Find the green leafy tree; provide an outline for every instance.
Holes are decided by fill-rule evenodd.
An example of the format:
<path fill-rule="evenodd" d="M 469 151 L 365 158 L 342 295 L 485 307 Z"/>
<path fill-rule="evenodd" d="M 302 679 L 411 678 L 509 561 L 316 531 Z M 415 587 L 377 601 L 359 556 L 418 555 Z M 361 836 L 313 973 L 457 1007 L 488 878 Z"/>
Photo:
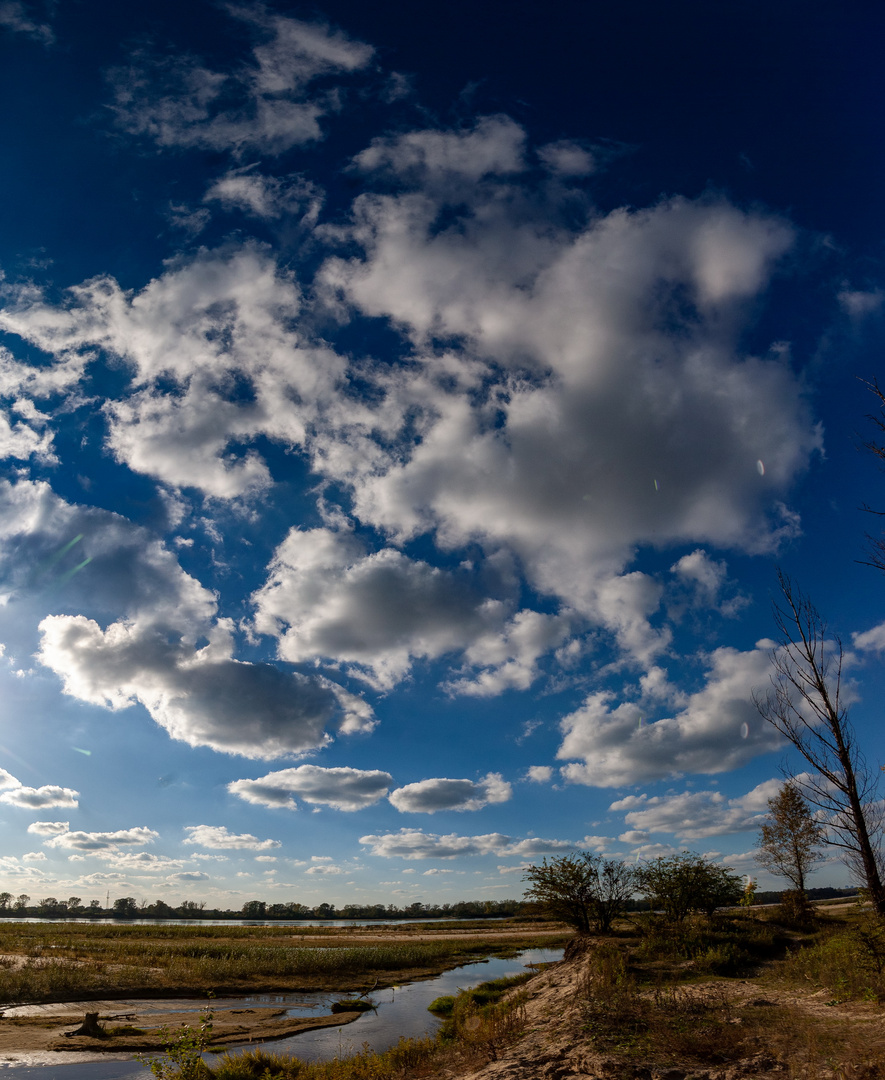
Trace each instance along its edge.
<path fill-rule="evenodd" d="M 663 911 L 667 918 L 676 923 L 682 922 L 690 913 L 698 911 L 711 915 L 719 907 L 739 903 L 744 893 L 743 879 L 729 868 L 716 864 L 695 853 L 684 852 L 679 856 L 660 857 L 637 867 L 635 873 L 637 887 L 643 893 L 653 909 Z"/>
<path fill-rule="evenodd" d="M 7 910 L 9 907 L 13 899 L 13 895 L 8 892 L 0 892 L 0 910 Z"/>
<path fill-rule="evenodd" d="M 778 794 L 768 801 L 769 813 L 768 821 L 762 824 L 759 835 L 758 861 L 761 866 L 778 876 L 786 877 L 796 889 L 804 895 L 806 877 L 822 859 L 820 849 L 826 838 L 825 830 L 815 819 L 808 804 L 795 784 L 787 781 Z"/>
<path fill-rule="evenodd" d="M 25 910 L 31 898 L 26 894 L 20 894 L 16 899 L 14 903 L 14 909 L 20 912 Z"/>
<path fill-rule="evenodd" d="M 559 857 L 528 867 L 523 877 L 530 885 L 525 894 L 526 899 L 536 902 L 549 914 L 575 928 L 580 933 L 608 933 L 613 921 L 634 893 L 634 870 L 622 862 L 586 852 Z"/>
<path fill-rule="evenodd" d="M 114 900 L 112 909 L 114 917 L 125 918 L 133 918 L 137 916 L 138 912 L 137 900 L 133 897 L 122 897 Z"/>

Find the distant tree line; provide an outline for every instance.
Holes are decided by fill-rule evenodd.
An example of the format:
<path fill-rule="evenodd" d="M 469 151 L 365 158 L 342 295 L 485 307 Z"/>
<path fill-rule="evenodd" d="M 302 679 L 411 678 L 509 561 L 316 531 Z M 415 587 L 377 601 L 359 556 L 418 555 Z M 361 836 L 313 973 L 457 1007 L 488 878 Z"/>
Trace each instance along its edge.
<path fill-rule="evenodd" d="M 526 905 L 518 900 L 478 900 L 439 904 L 412 903 L 403 907 L 380 904 L 367 905 L 347 904 L 340 908 L 325 902 L 313 907 L 295 902 L 270 903 L 258 900 L 247 901 L 240 909 L 207 908 L 205 902 L 186 900 L 175 907 L 160 899 L 151 903 L 131 897 L 118 897 L 104 906 L 97 899 L 84 903 L 80 897 L 73 896 L 66 899 L 48 897 L 34 900 L 26 894 L 16 896 L 8 892 L 0 892 L 0 917 L 76 918 L 217 919 L 303 920 L 420 919 L 506 918 L 525 913 Z"/>

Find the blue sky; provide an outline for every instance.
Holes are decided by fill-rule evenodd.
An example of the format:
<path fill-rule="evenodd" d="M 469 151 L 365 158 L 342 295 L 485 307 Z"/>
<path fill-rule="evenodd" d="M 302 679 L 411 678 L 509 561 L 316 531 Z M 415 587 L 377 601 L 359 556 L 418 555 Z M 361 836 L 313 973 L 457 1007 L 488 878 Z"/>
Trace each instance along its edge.
<path fill-rule="evenodd" d="M 0 815 L 4 834 L 0 887 L 16 894 L 180 900 L 410 903 L 519 896 L 526 864 L 580 847 L 633 860 L 691 848 L 753 874 L 755 833 L 789 755 L 751 706 L 752 690 L 767 686 L 778 565 L 809 593 L 847 645 L 855 722 L 870 760 L 882 759 L 882 576 L 859 562 L 885 492 L 875 460 L 861 448 L 877 403 L 863 383 L 881 371 L 883 296 L 881 13 L 868 4 L 604 3 L 385 5 L 22 3 L 0 2 L 0 186 L 0 589 Z M 817 883 L 845 883 L 848 873 L 836 862 L 818 872 Z"/>

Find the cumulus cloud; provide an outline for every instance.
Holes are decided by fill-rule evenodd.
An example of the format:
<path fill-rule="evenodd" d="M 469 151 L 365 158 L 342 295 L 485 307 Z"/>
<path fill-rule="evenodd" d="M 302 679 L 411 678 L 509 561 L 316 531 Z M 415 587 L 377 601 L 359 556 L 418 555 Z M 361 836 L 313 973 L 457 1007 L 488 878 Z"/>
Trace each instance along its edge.
<path fill-rule="evenodd" d="M 597 155 L 591 150 L 572 140 L 562 140 L 540 147 L 537 152 L 540 159 L 553 175 L 564 177 L 579 177 L 591 175 L 597 171 L 598 167 Z"/>
<path fill-rule="evenodd" d="M 525 777 L 528 781 L 536 783 L 548 783 L 552 779 L 553 773 L 552 767 L 548 766 L 530 766 Z"/>
<path fill-rule="evenodd" d="M 838 293 L 838 301 L 850 318 L 858 321 L 880 310 L 882 306 L 885 295 L 882 290 L 877 288 L 868 290 L 858 289 L 853 289 L 846 287 Z"/>
<path fill-rule="evenodd" d="M 159 837 L 158 832 L 146 827 L 135 827 L 128 829 L 104 832 L 66 831 L 52 831 L 48 840 L 44 841 L 45 846 L 89 853 L 114 851 L 122 846 L 137 846 L 151 843 Z M 59 823 L 34 823 L 55 825 Z M 31 831 L 38 832 L 37 828 Z"/>
<path fill-rule="evenodd" d="M 140 701 L 173 738 L 251 757 L 268 758 L 313 749 L 329 740 L 325 729 L 335 724 L 342 733 L 370 730 L 375 720 L 368 704 L 324 677 L 286 671 L 272 664 L 244 663 L 234 659 L 233 623 L 217 616 L 218 598 L 182 569 L 176 556 L 151 533 L 108 511 L 69 504 L 43 483 L 22 480 L 15 484 L 0 480 L 0 622 L 5 632 L 33 648 L 27 633 L 40 629 L 40 661 L 61 677 L 66 694 L 116 710 Z M 47 594 L 59 608 L 90 613 L 48 615 L 37 624 L 36 612 L 47 605 Z M 101 626 L 110 612 L 116 617 L 109 625 Z"/>
<path fill-rule="evenodd" d="M 273 839 L 260 840 L 251 834 L 233 834 L 224 826 L 197 825 L 184 827 L 188 842 L 210 849 L 267 850 L 282 847 L 281 842 Z"/>
<path fill-rule="evenodd" d="M 885 621 L 865 631 L 852 634 L 852 642 L 855 648 L 861 651 L 873 651 L 880 652 L 885 651 Z"/>
<path fill-rule="evenodd" d="M 306 875 L 317 876 L 337 876 L 343 874 L 345 871 L 337 866 L 322 864 L 309 867 L 305 872 Z"/>
<path fill-rule="evenodd" d="M 104 861 L 119 870 L 134 872 L 163 872 L 178 869 L 182 866 L 181 861 L 165 856 L 160 856 L 145 852 L 134 853 L 128 852 L 113 852 L 104 856 Z"/>
<path fill-rule="evenodd" d="M 192 746 L 209 746 L 218 751 L 264 760 L 312 749 L 329 741 L 324 729 L 336 715 L 344 713 L 339 725 L 342 732 L 372 728 L 371 710 L 364 702 L 324 679 L 283 671 L 272 665 L 239 662 L 231 657 L 232 644 L 228 628 L 219 625 L 206 647 L 196 650 L 184 643 L 171 643 L 153 628 L 124 622 L 112 623 L 105 631 L 94 621 L 83 616 L 49 616 L 40 623 L 42 638 L 39 659 L 62 678 L 66 694 L 115 710 L 139 701 L 171 736 Z"/>
<path fill-rule="evenodd" d="M 744 795 L 729 799 L 716 790 L 690 791 L 665 796 L 631 795 L 612 803 L 608 809 L 615 812 L 625 812 L 625 821 L 635 829 L 618 838 L 630 843 L 643 843 L 650 833 L 672 833 L 681 841 L 690 841 L 704 837 L 756 830 L 768 814 L 768 800 L 774 797 L 782 786 L 782 781 L 773 779 L 763 782 Z"/>
<path fill-rule="evenodd" d="M 451 652 L 461 652 L 468 667 L 495 681 L 498 693 L 506 685 L 529 685 L 537 673 L 535 664 L 539 656 L 561 642 L 565 632 L 564 621 L 522 610 L 510 621 L 511 604 L 490 598 L 480 589 L 475 575 L 465 570 L 444 570 L 388 547 L 372 554 L 352 532 L 328 528 L 292 529 L 275 551 L 266 584 L 253 595 L 256 630 L 279 637 L 279 656 L 296 663 L 318 656 L 331 658 L 379 687 L 389 688 L 405 676 L 416 659 L 434 659 Z M 464 680 L 449 684 L 454 691 L 482 693 Z"/>
<path fill-rule="evenodd" d="M 561 759 L 583 758 L 582 763 L 570 763 L 560 770 L 568 781 L 601 787 L 616 787 L 688 773 L 715 774 L 737 768 L 759 754 L 779 749 L 783 743 L 777 732 L 761 718 L 752 701 L 753 689 L 767 684 L 770 671 L 770 642 L 764 641 L 747 653 L 728 647 L 715 649 L 708 658 L 709 669 L 704 687 L 688 697 L 684 708 L 673 716 L 654 720 L 637 702 L 614 703 L 614 695 L 609 690 L 590 693 L 582 707 L 562 720 L 561 727 L 564 737 L 557 756 Z"/>
<path fill-rule="evenodd" d="M 532 585 L 567 601 L 618 636 L 622 645 L 644 659 L 667 646 L 667 633 L 650 625 L 658 597 L 657 583 L 623 573 L 639 544 L 704 543 L 767 551 L 797 525 L 777 509 L 777 500 L 820 443 L 799 385 L 779 351 L 761 358 L 741 354 L 734 332 L 794 239 L 789 224 L 766 214 L 741 211 L 723 201 L 673 199 L 644 210 L 617 210 L 575 231 L 550 229 L 550 214 L 533 210 L 516 180 L 486 180 L 456 205 L 418 177 L 402 138 L 373 151 L 372 161 L 398 173 L 407 190 L 357 198 L 349 238 L 363 247 L 363 255 L 328 260 L 320 277 L 331 299 L 362 314 L 387 319 L 411 340 L 417 362 L 384 382 L 385 397 L 372 416 L 392 446 L 386 456 L 359 418 L 345 434 L 318 440 L 318 464 L 332 479 L 350 484 L 357 516 L 401 540 L 429 531 L 448 548 L 479 542 L 489 551 L 505 546 L 519 555 Z M 433 133 L 415 133 L 413 142 L 423 147 Z M 453 222 L 439 226 L 443 210 Z"/>
<path fill-rule="evenodd" d="M 433 187 L 441 181 L 458 184 L 465 181 L 473 183 L 490 174 L 503 175 L 520 172 L 524 167 L 524 146 L 526 137 L 524 130 L 509 117 L 499 115 L 480 117 L 471 131 L 448 131 L 426 130 L 373 139 L 370 146 L 355 156 L 354 163 L 363 172 L 388 173 Z"/>
<path fill-rule="evenodd" d="M 365 835 L 358 841 L 369 848 L 371 854 L 383 857 L 397 857 L 406 859 L 445 858 L 474 855 L 517 856 L 560 853 L 572 850 L 576 847 L 572 842 L 538 838 L 517 839 L 500 833 L 465 836 L 454 834 L 441 835 L 426 833 L 421 830 L 402 829 L 398 832 L 378 835 Z"/>
<path fill-rule="evenodd" d="M 393 779 L 389 773 L 377 770 L 362 770 L 344 767 L 328 768 L 312 765 L 302 765 L 297 767 L 269 773 L 255 780 L 241 779 L 228 784 L 228 791 L 251 803 L 269 807 L 281 807 L 292 810 L 297 809 L 296 797 L 312 805 L 325 805 L 337 810 L 355 811 L 373 804 L 385 796 Z"/>
<path fill-rule="evenodd" d="M 308 91 L 319 76 L 345 75 L 365 67 L 371 59 L 373 49 L 325 26 L 267 12 L 262 6 L 240 7 L 229 5 L 227 11 L 263 40 L 252 49 L 251 62 L 227 75 L 212 70 L 193 57 L 154 58 L 138 52 L 127 67 L 111 71 L 117 124 L 130 134 L 147 137 L 162 147 L 204 148 L 240 154 L 251 151 L 275 155 L 301 144 L 321 139 L 320 119 L 339 108 L 339 96 L 331 89 Z"/>
<path fill-rule="evenodd" d="M 47 809 L 53 807 L 77 807 L 79 792 L 71 789 L 52 785 L 46 785 L 36 788 L 22 785 L 3 792 L 0 796 L 0 802 L 22 808 L 37 809 Z"/>
<path fill-rule="evenodd" d="M 54 785 L 46 785 L 36 788 L 26 786 L 5 769 L 0 769 L 0 802 L 17 807 L 35 809 L 47 809 L 53 807 L 78 807 L 79 791 Z"/>
<path fill-rule="evenodd" d="M 712 608 L 727 616 L 735 615 L 747 602 L 746 598 L 736 595 L 723 595 L 724 590 L 730 585 L 732 594 L 734 587 L 728 580 L 726 563 L 722 560 L 712 559 L 704 549 L 697 549 L 683 556 L 669 568 L 680 583 L 688 590 L 693 606 Z"/>
<path fill-rule="evenodd" d="M 307 429 L 340 386 L 345 364 L 328 347 L 303 340 L 293 324 L 302 307 L 301 290 L 291 274 L 280 270 L 266 248 L 250 242 L 197 253 L 192 259 L 175 262 L 140 291 L 126 294 L 112 278 L 96 278 L 70 290 L 64 306 L 49 305 L 35 289 L 22 289 L 0 315 L 0 326 L 82 372 L 84 354 L 99 348 L 129 365 L 132 376 L 131 392 L 121 400 L 110 400 L 104 406 L 109 429 L 108 444 L 117 458 L 136 472 L 150 475 L 173 487 L 191 486 L 217 498 L 231 498 L 269 485 L 269 467 L 249 443 L 260 433 L 291 447 L 303 445 Z"/>
<path fill-rule="evenodd" d="M 251 216 L 266 220 L 278 219 L 284 216 L 290 220 L 299 215 L 304 224 L 314 224 L 322 205 L 322 196 L 319 190 L 308 181 L 297 175 L 281 178 L 258 173 L 252 165 L 242 168 L 232 169 L 212 183 L 204 195 L 204 202 L 219 204 L 226 211 L 239 210 Z"/>
<path fill-rule="evenodd" d="M 61 834 L 69 832 L 70 828 L 69 822 L 44 822 L 39 821 L 29 824 L 27 832 L 43 836 L 57 836 Z"/>
<path fill-rule="evenodd" d="M 410 784 L 393 791 L 389 797 L 391 804 L 399 811 L 405 813 L 433 813 L 444 810 L 465 811 L 476 811 L 490 804 L 509 801 L 512 796 L 512 786 L 498 773 L 490 773 L 478 782 L 462 779 L 433 778 Z"/>

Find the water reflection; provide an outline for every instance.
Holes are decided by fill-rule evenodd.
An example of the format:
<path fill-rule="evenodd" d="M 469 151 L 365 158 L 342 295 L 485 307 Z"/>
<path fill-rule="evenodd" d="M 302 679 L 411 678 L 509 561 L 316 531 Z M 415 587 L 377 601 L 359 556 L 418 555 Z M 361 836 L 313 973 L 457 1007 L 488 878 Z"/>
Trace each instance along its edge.
<path fill-rule="evenodd" d="M 374 1050 L 381 1051 L 396 1043 L 401 1036 L 416 1037 L 434 1033 L 441 1022 L 426 1010 L 436 997 L 472 987 L 487 980 L 518 974 L 528 965 L 561 959 L 562 949 L 533 949 L 511 959 L 492 959 L 459 967 L 430 979 L 375 992 L 372 996 L 378 1009 L 341 1028 L 332 1027 L 303 1033 L 286 1039 L 260 1044 L 276 1052 L 289 1053 L 308 1061 L 325 1060 L 356 1051 L 366 1043 Z M 106 1055 L 90 1060 L 81 1053 L 34 1053 L 0 1058 L 0 1070 L 15 1070 L 9 1080 L 145 1080 L 151 1076 L 149 1069 L 129 1059 L 128 1055 Z M 264 993 L 224 999 L 225 1007 L 272 1008 L 286 1007 L 290 1015 L 308 1015 L 316 1011 L 324 1013 L 340 994 L 272 994 Z M 203 998 L 187 1002 L 180 1000 L 130 1003 L 143 1014 L 147 1011 L 169 1013 L 178 1010 L 205 1007 Z M 126 1003 L 117 999 L 107 1010 L 124 1011 Z"/>

